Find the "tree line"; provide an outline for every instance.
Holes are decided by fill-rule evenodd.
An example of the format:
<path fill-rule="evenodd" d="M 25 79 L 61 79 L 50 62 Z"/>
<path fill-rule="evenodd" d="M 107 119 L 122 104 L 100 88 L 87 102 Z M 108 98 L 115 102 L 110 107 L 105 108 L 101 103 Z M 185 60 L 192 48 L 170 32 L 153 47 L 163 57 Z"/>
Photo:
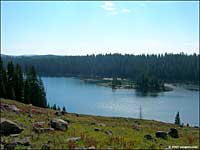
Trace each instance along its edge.
<path fill-rule="evenodd" d="M 12 61 L 8 61 L 6 66 L 5 68 L 3 62 L 0 58 L 0 97 L 3 98 L 11 99 L 16 100 L 23 103 L 30 104 L 41 107 L 47 107 L 46 94 L 44 88 L 43 83 L 41 79 L 37 74 L 35 69 L 34 66 L 31 66 L 25 69 L 27 70 L 23 73 L 20 65 L 18 64 L 14 65 Z"/>
<path fill-rule="evenodd" d="M 161 80 L 150 74 L 146 74 L 144 73 L 140 75 L 136 81 L 136 88 L 140 91 L 144 92 L 153 91 L 164 91 L 165 89 L 164 82 Z"/>
<path fill-rule="evenodd" d="M 199 54 L 188 55 L 183 53 L 177 54 L 169 54 L 165 54 L 151 55 L 133 55 L 125 54 L 127 55 L 115 54 L 106 54 L 79 56 L 63 56 L 47 55 L 39 56 L 10 56 L 2 55 L 6 65 L 11 59 L 15 64 L 21 64 L 23 71 L 27 66 L 34 65 L 40 76 L 70 76 L 93 77 L 108 77 L 113 78 L 119 77 L 124 78 L 128 78 L 136 81 L 140 76 L 144 73 L 150 74 L 159 79 L 166 82 L 192 82 L 198 84 L 199 82 Z"/>

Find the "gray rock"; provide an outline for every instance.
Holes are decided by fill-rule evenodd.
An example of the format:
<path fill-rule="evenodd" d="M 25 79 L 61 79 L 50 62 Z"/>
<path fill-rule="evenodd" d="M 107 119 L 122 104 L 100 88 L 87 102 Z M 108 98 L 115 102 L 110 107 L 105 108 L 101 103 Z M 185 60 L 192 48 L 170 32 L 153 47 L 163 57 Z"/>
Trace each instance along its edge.
<path fill-rule="evenodd" d="M 108 130 L 104 132 L 106 133 L 105 134 L 112 136 L 110 135 L 112 135 L 112 131 Z"/>
<path fill-rule="evenodd" d="M 11 110 L 15 112 L 19 112 L 21 110 L 19 109 L 14 105 L 11 105 L 9 106 L 10 110 Z"/>
<path fill-rule="evenodd" d="M 33 116 L 31 112 L 29 112 L 28 117 L 32 118 Z"/>
<path fill-rule="evenodd" d="M 88 147 L 87 149 L 93 150 L 97 149 L 93 146 Z"/>
<path fill-rule="evenodd" d="M 18 134 L 22 132 L 24 130 L 15 123 L 10 120 L 9 120 L 2 118 L 0 120 L 0 134 L 3 135 L 7 136 L 11 134 Z"/>
<path fill-rule="evenodd" d="M 168 133 L 171 137 L 176 138 L 178 138 L 179 137 L 178 132 L 178 130 L 174 128 L 171 128 L 169 132 Z"/>
<path fill-rule="evenodd" d="M 167 139 L 167 133 L 163 131 L 157 131 L 156 134 L 157 139 L 158 138 Z"/>
<path fill-rule="evenodd" d="M 100 131 L 100 129 L 99 128 L 95 128 L 94 131 Z"/>
<path fill-rule="evenodd" d="M 152 136 L 147 134 L 148 135 L 144 135 L 144 139 L 149 140 L 153 140 Z"/>
<path fill-rule="evenodd" d="M 70 137 L 72 138 L 68 138 L 67 141 L 71 141 L 75 142 L 80 140 L 82 138 L 78 137 Z"/>
<path fill-rule="evenodd" d="M 99 123 L 96 125 L 104 127 L 107 126 L 103 123 Z"/>
<path fill-rule="evenodd" d="M 10 137 L 16 137 L 20 135 L 21 134 L 11 134 Z"/>
<path fill-rule="evenodd" d="M 65 121 L 61 119 L 56 119 L 58 118 L 51 120 L 50 123 L 51 127 L 55 129 L 56 130 L 66 131 L 68 128 L 68 123 Z"/>

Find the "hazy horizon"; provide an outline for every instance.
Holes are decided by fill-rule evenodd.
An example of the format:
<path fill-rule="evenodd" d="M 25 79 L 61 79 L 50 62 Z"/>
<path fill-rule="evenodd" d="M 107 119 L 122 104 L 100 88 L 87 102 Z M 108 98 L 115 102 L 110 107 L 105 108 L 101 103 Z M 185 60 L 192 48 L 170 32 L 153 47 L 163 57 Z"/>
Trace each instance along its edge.
<path fill-rule="evenodd" d="M 136 55 L 134 56 L 141 55 L 146 55 L 144 56 L 149 55 L 165 55 L 166 53 L 168 54 L 172 54 L 174 55 L 184 53 L 182 54 L 189 55 L 195 55 L 193 54 L 199 55 L 199 53 L 190 53 L 192 54 L 182 52 L 178 53 L 170 53 L 167 52 L 163 53 L 158 53 L 154 54 L 156 53 L 150 53 L 152 54 L 148 53 L 144 54 L 146 53 L 135 54 L 125 53 L 124 54 L 120 53 L 103 53 L 91 54 L 87 54 L 77 55 L 79 54 L 73 55 L 69 55 L 53 54 L 47 54 L 49 53 L 45 54 L 20 54 L 16 55 L 10 54 L 3 54 L 3 53 L 0 55 L 13 56 L 49 56 L 47 55 L 51 56 L 49 55 L 54 56 L 85 56 L 89 55 L 89 56 L 93 55 L 97 56 L 98 55 L 107 55 L 111 54 L 112 55 L 116 54 L 125 55 Z"/>
<path fill-rule="evenodd" d="M 163 2 L 155 2 L 107 1 L 95 1 L 87 2 L 83 1 L 65 2 L 13 2 L 9 2 L 3 1 L 1 7 L 1 13 L 2 17 L 1 24 L 1 53 L 7 55 L 12 55 L 16 56 L 23 55 L 55 55 L 80 56 L 84 55 L 117 53 L 124 54 L 132 54 L 136 55 L 145 54 L 158 54 L 171 53 L 178 54 L 182 52 L 188 54 L 199 54 L 199 3 L 195 1 L 191 2 L 172 2 L 167 1 Z"/>

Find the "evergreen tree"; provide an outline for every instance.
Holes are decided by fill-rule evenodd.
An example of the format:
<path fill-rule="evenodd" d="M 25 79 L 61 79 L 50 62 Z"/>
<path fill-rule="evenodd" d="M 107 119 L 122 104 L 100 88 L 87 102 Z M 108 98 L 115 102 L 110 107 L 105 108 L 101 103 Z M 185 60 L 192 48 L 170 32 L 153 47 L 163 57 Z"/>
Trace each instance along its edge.
<path fill-rule="evenodd" d="M 30 91 L 31 88 L 30 87 L 29 81 L 26 79 L 24 83 L 24 103 L 29 104 L 31 103 L 30 98 L 30 94 L 31 96 Z"/>
<path fill-rule="evenodd" d="M 66 112 L 66 110 L 65 106 L 63 106 L 62 111 L 65 112 Z"/>
<path fill-rule="evenodd" d="M 0 98 L 4 98 L 2 97 L 6 98 L 7 96 L 6 92 L 7 86 L 7 75 L 5 69 L 4 71 L 3 62 L 0 57 Z"/>
<path fill-rule="evenodd" d="M 177 112 L 175 119 L 175 124 L 180 125 L 181 123 L 180 124 L 180 119 L 179 112 Z"/>
<path fill-rule="evenodd" d="M 48 102 L 47 107 L 47 108 L 51 108 Z"/>
<path fill-rule="evenodd" d="M 9 61 L 7 65 L 7 98 L 12 99 L 16 100 L 14 99 L 16 99 L 14 87 L 15 80 L 14 75 L 14 66 L 12 62 L 13 61 Z"/>
<path fill-rule="evenodd" d="M 54 110 L 57 110 L 56 104 L 54 104 L 53 107 Z"/>
<path fill-rule="evenodd" d="M 21 102 L 23 102 L 23 86 L 24 88 L 23 80 L 23 76 L 21 68 L 21 66 L 17 64 L 15 68 L 14 79 L 14 88 L 16 97 L 16 101 L 17 100 Z"/>
<path fill-rule="evenodd" d="M 5 70 L 4 69 L 2 60 L 0 60 L 0 97 L 5 98 L 13 99 L 24 103 L 31 104 L 41 107 L 47 107 L 46 93 L 45 92 L 43 84 L 41 78 L 38 77 L 35 69 L 33 66 L 29 68 L 26 69 L 25 78 L 25 80 L 23 76 L 21 67 L 18 63 L 15 67 L 12 62 L 13 61 L 9 61 L 7 64 L 7 71 Z"/>
<path fill-rule="evenodd" d="M 36 71 L 33 65 L 32 67 L 27 70 L 25 83 L 24 87 L 24 91 L 25 103 L 30 103 L 36 106 L 42 107 L 46 107 L 47 106 L 46 95 L 45 93 L 43 84 L 41 78 L 38 78 L 37 75 Z"/>

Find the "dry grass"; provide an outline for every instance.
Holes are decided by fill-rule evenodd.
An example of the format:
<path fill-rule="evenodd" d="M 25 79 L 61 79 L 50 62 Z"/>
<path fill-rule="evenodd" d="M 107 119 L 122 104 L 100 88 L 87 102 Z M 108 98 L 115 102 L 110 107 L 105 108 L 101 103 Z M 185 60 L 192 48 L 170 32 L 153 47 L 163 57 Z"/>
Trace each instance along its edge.
<path fill-rule="evenodd" d="M 141 120 L 129 118 L 105 117 L 94 116 L 86 115 L 79 115 L 68 113 L 65 115 L 58 117 L 64 120 L 70 120 L 69 129 L 65 132 L 60 131 L 56 131 L 41 133 L 37 133 L 33 132 L 33 124 L 38 121 L 44 121 L 44 127 L 48 127 L 48 123 L 52 118 L 56 118 L 54 110 L 38 108 L 39 107 L 30 106 L 11 100 L 1 99 L 1 103 L 12 104 L 16 105 L 21 111 L 18 115 L 14 112 L 5 111 L 1 112 L 1 117 L 9 119 L 21 125 L 26 127 L 24 131 L 20 134 L 19 138 L 30 137 L 31 141 L 31 148 L 41 148 L 43 144 L 49 143 L 50 147 L 53 149 L 74 149 L 78 147 L 89 147 L 93 146 L 98 149 L 102 148 L 107 149 L 107 148 L 118 149 L 118 148 L 125 149 L 162 149 L 166 148 L 171 145 L 187 146 L 188 145 L 195 146 L 199 146 L 199 129 L 184 126 L 182 128 L 173 124 L 160 122 L 156 121 L 146 120 Z M 178 139 L 175 139 L 170 137 L 166 140 L 155 137 L 155 132 L 159 130 L 168 132 L 170 128 L 177 128 L 180 136 Z M 144 139 L 144 135 L 148 134 L 152 136 L 153 140 L 149 141 Z M 13 137 L 7 137 L 3 136 L 1 139 L 8 142 L 13 140 Z M 67 139 L 72 137 L 80 137 L 80 140 L 76 141 L 67 141 Z M 34 109 L 32 119 L 28 116 L 30 109 Z M 108 130 L 112 131 L 112 135 L 105 134 L 105 131 L 110 131 Z M 99 126 L 98 123 L 105 124 L 105 126 Z M 94 128 L 99 128 L 99 131 L 95 131 Z M 25 147 L 18 146 L 19 150 L 20 149 Z"/>

